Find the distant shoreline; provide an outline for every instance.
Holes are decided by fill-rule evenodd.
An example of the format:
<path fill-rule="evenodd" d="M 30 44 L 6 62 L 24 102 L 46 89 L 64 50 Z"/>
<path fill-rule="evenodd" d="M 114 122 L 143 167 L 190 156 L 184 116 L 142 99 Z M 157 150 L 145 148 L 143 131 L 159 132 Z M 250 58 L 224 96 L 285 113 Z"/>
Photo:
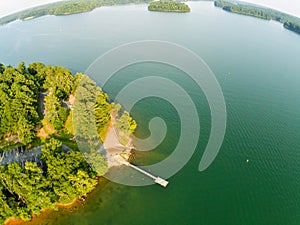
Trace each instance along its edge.
<path fill-rule="evenodd" d="M 272 9 L 252 4 L 248 4 L 243 2 L 236 1 L 238 2 L 233 2 L 226 0 L 215 0 L 214 3 L 215 7 L 219 7 L 228 12 L 257 18 L 267 20 L 273 20 L 278 22 L 282 24 L 284 28 L 300 35 L 300 18 L 291 15 Z"/>
<path fill-rule="evenodd" d="M 134 4 L 143 3 L 149 3 L 149 0 L 111 0 L 113 1 L 105 0 L 82 0 L 81 3 L 84 8 L 80 9 L 76 8 L 70 9 L 73 3 L 64 1 L 58 2 L 36 7 L 29 9 L 0 18 L 0 26 L 19 20 L 24 21 L 31 20 L 46 15 L 65 16 L 82 13 L 89 12 L 93 10 L 102 6 L 109 6 L 129 4 L 136 3 Z M 215 7 L 219 7 L 226 11 L 242 15 L 255 17 L 260 19 L 273 20 L 282 23 L 284 28 L 293 32 L 300 35 L 300 18 L 296 16 L 286 13 L 267 7 L 250 3 L 235 1 L 237 2 L 230 2 L 226 0 L 201 0 L 204 1 L 214 2 Z M 171 13 L 185 13 L 190 11 L 182 10 L 170 9 L 149 9 L 149 6 L 147 10 L 151 11 Z M 256 14 L 258 10 L 260 14 Z"/>
<path fill-rule="evenodd" d="M 14 21 L 19 20 L 23 21 L 36 18 L 47 15 L 64 16 L 83 13 L 92 11 L 97 8 L 104 6 L 120 5 L 125 4 L 134 3 L 138 4 L 139 3 L 148 3 L 150 0 L 110 0 L 77 0 L 76 2 L 68 1 L 64 1 L 52 3 L 27 9 L 22 11 L 5 16 L 0 18 L 0 26 L 7 24 Z"/>

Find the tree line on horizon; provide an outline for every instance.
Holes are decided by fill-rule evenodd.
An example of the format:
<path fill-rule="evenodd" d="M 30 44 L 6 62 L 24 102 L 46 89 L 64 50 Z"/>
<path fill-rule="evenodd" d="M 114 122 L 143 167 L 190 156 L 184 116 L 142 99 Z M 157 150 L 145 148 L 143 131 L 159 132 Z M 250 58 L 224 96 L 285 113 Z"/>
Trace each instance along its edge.
<path fill-rule="evenodd" d="M 226 11 L 239 14 L 255 17 L 267 20 L 272 20 L 277 21 L 283 24 L 284 28 L 285 28 L 294 32 L 300 34 L 300 18 L 284 13 L 278 11 L 273 9 L 258 6 L 250 5 L 246 3 L 238 2 L 233 2 L 222 0 L 215 0 L 214 5 L 221 8 Z"/>
<path fill-rule="evenodd" d="M 57 15 L 55 16 L 81 13 L 91 11 L 98 7 L 105 6 L 120 4 L 137 3 L 145 3 L 151 0 L 66 0 L 60 2 L 52 3 L 36 7 L 9 15 L 2 18 L 0 18 L 0 25 L 3 25 L 18 19 L 23 20 L 30 18 L 34 18 L 39 17 L 46 15 Z"/>

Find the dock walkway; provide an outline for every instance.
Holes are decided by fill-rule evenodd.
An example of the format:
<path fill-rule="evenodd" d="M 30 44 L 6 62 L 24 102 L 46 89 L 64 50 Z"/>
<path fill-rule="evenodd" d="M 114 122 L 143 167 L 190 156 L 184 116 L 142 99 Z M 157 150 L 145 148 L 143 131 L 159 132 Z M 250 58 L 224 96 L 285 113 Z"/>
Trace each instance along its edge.
<path fill-rule="evenodd" d="M 167 186 L 169 182 L 165 180 L 164 179 L 157 176 L 155 176 L 148 172 L 130 163 L 123 158 L 119 155 L 116 155 L 115 157 L 117 161 L 121 164 L 128 166 L 132 168 L 149 177 L 154 180 L 154 182 L 164 187 L 166 187 Z"/>

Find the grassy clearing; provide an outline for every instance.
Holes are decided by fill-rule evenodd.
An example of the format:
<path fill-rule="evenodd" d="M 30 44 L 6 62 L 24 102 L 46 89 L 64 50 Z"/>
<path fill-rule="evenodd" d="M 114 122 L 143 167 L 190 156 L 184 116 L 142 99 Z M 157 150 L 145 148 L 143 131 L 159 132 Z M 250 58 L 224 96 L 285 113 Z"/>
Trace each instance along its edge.
<path fill-rule="evenodd" d="M 45 118 L 41 121 L 42 123 L 42 127 L 39 131 L 37 135 L 40 138 L 44 140 L 48 138 L 51 134 L 55 133 L 55 129 L 49 124 L 48 123 Z"/>
<path fill-rule="evenodd" d="M 67 118 L 67 119 L 65 123 L 65 127 L 68 132 L 69 133 L 73 135 L 74 135 L 73 122 L 72 117 L 73 119 L 73 111 L 71 110 L 68 117 Z"/>

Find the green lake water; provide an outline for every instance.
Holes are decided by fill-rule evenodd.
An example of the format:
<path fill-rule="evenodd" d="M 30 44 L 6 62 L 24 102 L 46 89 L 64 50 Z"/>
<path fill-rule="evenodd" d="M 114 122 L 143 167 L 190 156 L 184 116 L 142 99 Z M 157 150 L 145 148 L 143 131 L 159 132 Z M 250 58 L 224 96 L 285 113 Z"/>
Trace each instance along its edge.
<path fill-rule="evenodd" d="M 142 76 L 157 75 L 171 79 L 184 88 L 193 100 L 198 111 L 201 124 L 201 134 L 197 148 L 192 158 L 181 171 L 169 179 L 170 184 L 166 189 L 156 185 L 141 187 L 132 187 L 120 185 L 102 179 L 97 189 L 93 191 L 81 206 L 44 215 L 29 224 L 82 225 L 157 225 L 300 225 L 300 219 L 300 57 L 300 36 L 286 30 L 278 23 L 228 13 L 213 6 L 212 2 L 189 2 L 192 13 L 182 14 L 147 12 L 147 5 L 135 5 L 103 7 L 88 13 L 61 17 L 47 16 L 23 22 L 19 21 L 0 27 L 0 62 L 16 66 L 21 60 L 27 63 L 35 61 L 68 67 L 74 72 L 83 71 L 99 56 L 116 46 L 130 42 L 150 39 L 168 41 L 176 43 L 190 49 L 203 58 L 217 77 L 225 97 L 228 118 L 225 138 L 219 154 L 211 166 L 203 172 L 198 172 L 198 166 L 209 137 L 211 124 L 209 106 L 203 93 L 197 84 L 180 71 L 168 66 L 152 63 L 141 63 L 122 70 L 115 75 L 104 88 L 113 99 L 117 92 L 132 80 Z M 158 115 L 164 119 L 168 127 L 168 134 L 162 143 L 151 152 L 136 152 L 133 162 L 139 165 L 145 165 L 159 162 L 172 152 L 180 135 L 180 121 L 175 109 L 166 101 L 156 98 L 150 98 L 140 102 L 134 107 L 132 114 L 138 123 L 137 137 L 146 137 L 150 134 L 147 128 L 150 119 Z"/>

